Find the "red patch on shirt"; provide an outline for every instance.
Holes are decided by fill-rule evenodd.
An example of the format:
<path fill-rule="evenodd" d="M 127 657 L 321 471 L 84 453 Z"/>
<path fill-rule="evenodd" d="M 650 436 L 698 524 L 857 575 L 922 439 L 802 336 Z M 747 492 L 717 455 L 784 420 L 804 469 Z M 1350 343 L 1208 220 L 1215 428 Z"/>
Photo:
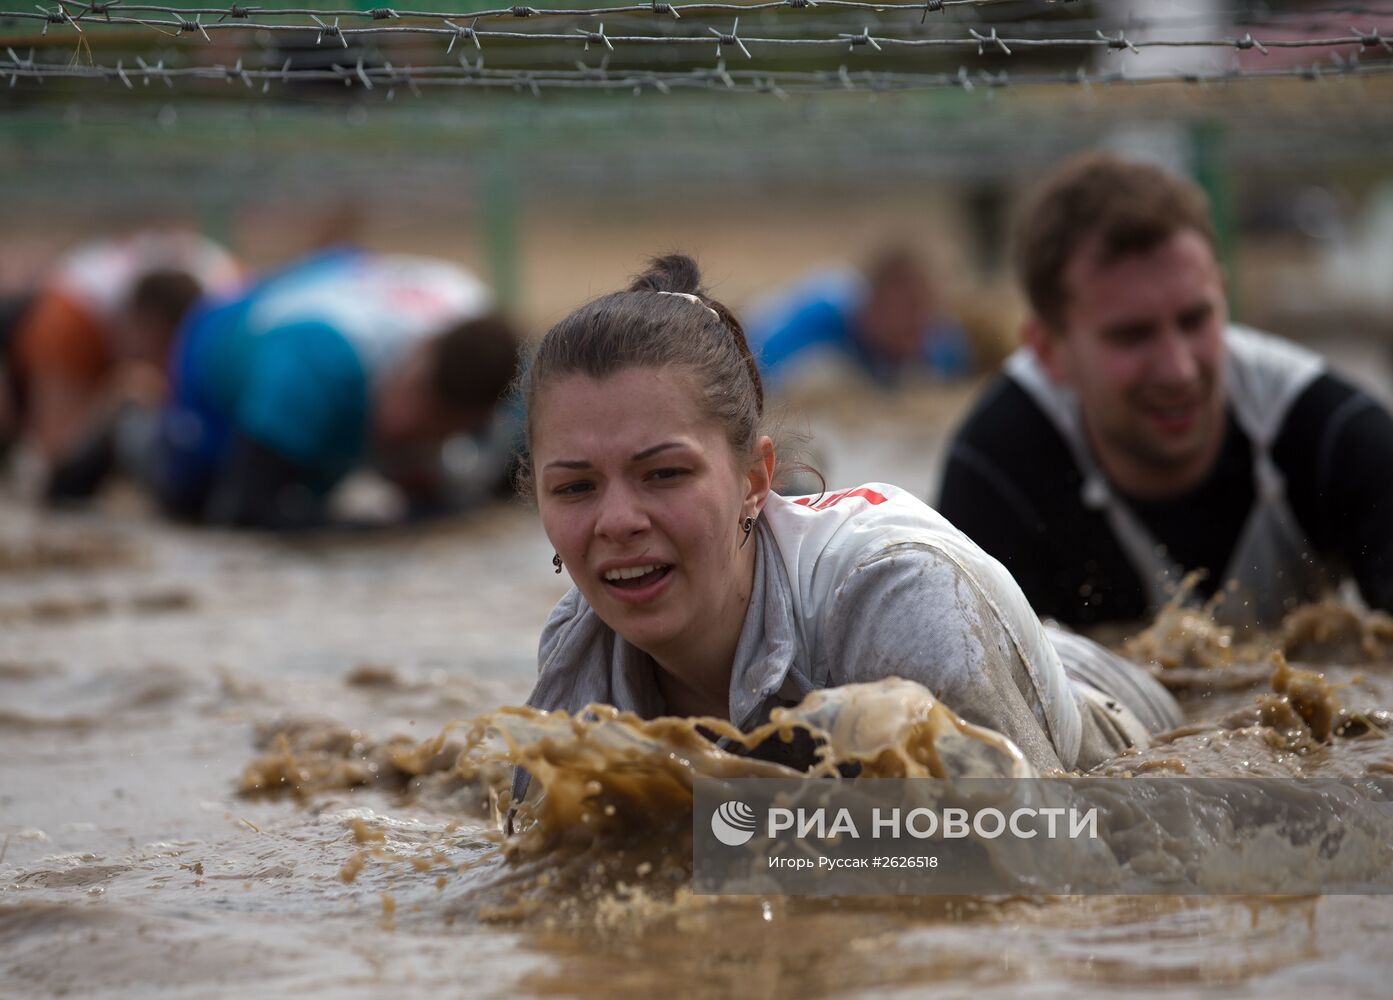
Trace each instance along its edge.
<path fill-rule="evenodd" d="M 822 496 L 814 502 L 814 498 L 810 497 L 799 498 L 793 501 L 796 504 L 806 506 L 816 510 L 823 510 L 832 506 L 845 499 L 852 497 L 861 497 L 873 505 L 878 505 L 887 501 L 885 496 L 875 491 L 865 487 L 855 489 L 838 492 Z"/>

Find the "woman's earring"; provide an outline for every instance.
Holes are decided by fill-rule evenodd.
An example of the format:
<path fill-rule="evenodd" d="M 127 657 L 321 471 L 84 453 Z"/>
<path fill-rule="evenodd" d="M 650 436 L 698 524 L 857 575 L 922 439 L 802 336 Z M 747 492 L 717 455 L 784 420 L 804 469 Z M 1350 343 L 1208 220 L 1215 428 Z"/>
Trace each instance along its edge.
<path fill-rule="evenodd" d="M 562 573 L 563 564 L 559 554 L 554 554 L 552 560 L 552 564 L 554 567 L 556 575 Z"/>
<path fill-rule="evenodd" d="M 748 541 L 754 526 L 756 519 L 752 516 L 746 516 L 741 523 L 741 528 L 744 536 L 741 543 L 741 548 Z"/>

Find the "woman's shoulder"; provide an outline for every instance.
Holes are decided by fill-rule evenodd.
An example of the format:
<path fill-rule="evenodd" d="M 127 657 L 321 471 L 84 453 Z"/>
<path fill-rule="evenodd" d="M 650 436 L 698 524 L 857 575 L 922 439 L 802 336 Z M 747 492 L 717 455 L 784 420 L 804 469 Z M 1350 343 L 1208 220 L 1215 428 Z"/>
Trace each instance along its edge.
<path fill-rule="evenodd" d="M 966 580 L 972 589 L 979 591 L 1010 620 L 1034 616 L 1018 587 L 1003 566 L 929 505 L 907 491 L 888 484 L 872 483 L 809 497 L 773 497 L 766 509 L 769 527 L 783 561 L 800 611 L 810 615 L 828 607 L 838 592 L 853 577 L 865 583 L 885 575 L 898 578 L 927 573 L 925 581 Z"/>
<path fill-rule="evenodd" d="M 765 510 L 767 521 L 787 564 L 804 565 L 815 562 L 855 565 L 878 555 L 883 549 L 902 544 L 920 544 L 933 549 L 966 540 L 944 517 L 912 493 L 886 483 L 868 483 L 859 486 L 800 497 L 771 496 Z"/>
<path fill-rule="evenodd" d="M 868 483 L 856 487 L 801 497 L 772 496 L 765 510 L 767 524 L 785 568 L 798 611 L 813 616 L 826 607 L 847 580 L 883 564 L 892 553 L 908 559 L 959 564 L 963 557 L 953 555 L 956 548 L 967 552 L 974 547 L 948 521 L 913 494 L 887 483 Z"/>

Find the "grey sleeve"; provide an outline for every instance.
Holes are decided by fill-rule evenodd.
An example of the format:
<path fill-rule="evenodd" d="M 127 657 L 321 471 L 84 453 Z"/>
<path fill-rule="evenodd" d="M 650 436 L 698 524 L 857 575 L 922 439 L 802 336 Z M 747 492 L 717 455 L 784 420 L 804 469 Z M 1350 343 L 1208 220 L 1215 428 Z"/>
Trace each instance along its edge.
<path fill-rule="evenodd" d="M 818 658 L 831 686 L 872 681 L 894 676 L 918 682 L 967 721 L 998 731 L 1013 741 L 1038 770 L 1061 769 L 1061 762 L 1045 728 L 1043 707 L 1017 651 L 992 607 L 958 566 L 932 548 L 914 544 L 890 546 L 856 568 L 836 591 L 832 607 L 819 626 Z"/>
<path fill-rule="evenodd" d="M 544 627 L 539 641 L 538 658 L 538 678 L 526 703 L 529 707 L 547 711 L 569 707 L 576 697 L 575 686 L 580 670 L 565 670 L 566 664 L 559 662 L 568 635 L 578 623 L 585 609 L 578 590 L 572 587 L 552 611 Z M 504 820 L 505 832 L 510 836 L 513 832 L 514 816 L 517 804 L 523 801 L 529 789 L 531 778 L 529 773 L 521 767 L 515 767 L 511 787 L 511 805 Z"/>

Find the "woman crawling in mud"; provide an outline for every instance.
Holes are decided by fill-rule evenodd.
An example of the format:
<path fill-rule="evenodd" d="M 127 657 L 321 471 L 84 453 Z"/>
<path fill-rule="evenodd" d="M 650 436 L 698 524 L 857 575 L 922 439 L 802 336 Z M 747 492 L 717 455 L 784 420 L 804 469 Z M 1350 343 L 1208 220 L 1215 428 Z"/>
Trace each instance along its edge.
<path fill-rule="evenodd" d="M 764 429 L 762 382 L 739 321 L 724 305 L 704 294 L 696 264 L 685 256 L 659 258 L 628 288 L 583 305 L 549 331 L 523 377 L 530 462 L 523 473 L 535 496 L 546 534 L 575 585 L 555 608 L 540 639 L 540 675 L 528 703 L 534 708 L 578 712 L 593 703 L 607 703 L 647 718 L 669 715 L 715 717 L 747 731 L 815 690 L 897 676 L 918 682 L 963 718 L 1008 736 L 1038 770 L 1085 769 L 1182 721 L 1177 703 L 1149 675 L 1082 638 L 1044 627 L 1007 571 L 935 511 L 901 489 L 880 483 L 795 499 L 772 492 L 777 454 Z M 805 768 L 812 763 L 811 746 L 769 740 L 753 755 Z"/>

